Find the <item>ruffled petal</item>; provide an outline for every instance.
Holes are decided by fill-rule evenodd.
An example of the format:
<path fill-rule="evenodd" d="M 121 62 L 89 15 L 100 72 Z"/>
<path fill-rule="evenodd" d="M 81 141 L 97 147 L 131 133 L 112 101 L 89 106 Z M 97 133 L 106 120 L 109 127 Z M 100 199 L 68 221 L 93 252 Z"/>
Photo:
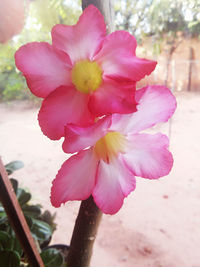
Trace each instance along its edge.
<path fill-rule="evenodd" d="M 129 151 L 125 154 L 122 155 L 127 165 L 133 173 L 137 176 L 144 177 L 142 178 L 156 179 L 163 176 L 167 175 L 170 171 L 172 167 L 173 163 L 173 159 L 172 154 L 168 151 L 169 142 L 168 137 L 159 133 L 154 135 L 146 134 L 136 134 L 128 137 L 129 143 Z"/>
<path fill-rule="evenodd" d="M 54 49 L 50 44 L 43 42 L 32 42 L 34 43 L 29 43 L 19 48 L 19 49 L 15 54 L 15 60 L 17 68 L 22 72 L 26 79 L 28 86 L 33 94 L 39 97 L 45 97 L 51 92 L 58 87 L 62 85 L 71 85 L 71 80 L 70 75 L 71 63 L 69 57 L 64 52 Z"/>
<path fill-rule="evenodd" d="M 98 163 L 93 154 L 91 150 L 84 150 L 75 155 L 74 155 L 64 162 L 55 179 L 54 179 L 51 191 L 51 202 L 54 207 L 58 207 L 62 204 L 70 200 L 83 200 L 88 198 L 91 194 L 95 184 L 95 179 L 97 167 Z"/>
<path fill-rule="evenodd" d="M 97 180 L 94 190 L 92 194 L 94 198 L 94 200 L 97 205 L 104 213 L 109 214 L 113 214 L 117 212 L 121 207 L 123 203 L 124 199 L 129 193 L 135 189 L 136 183 L 135 178 L 133 174 L 125 165 L 120 157 L 116 159 L 109 164 L 108 164 L 101 160 L 98 168 L 96 180 Z"/>
<path fill-rule="evenodd" d="M 112 130 L 120 130 L 125 133 L 136 133 L 146 129 L 153 126 L 158 123 L 162 122 L 166 122 L 173 114 L 176 108 L 176 100 L 175 98 L 169 89 L 163 86 L 149 86 L 144 88 L 137 90 L 135 96 L 136 102 L 138 103 L 137 108 L 137 112 L 130 114 L 121 115 L 119 114 L 114 114 L 112 118 L 113 122 L 111 126 Z"/>
<path fill-rule="evenodd" d="M 59 49 L 65 51 L 70 57 L 73 63 L 78 60 L 84 59 L 88 59 L 92 60 L 97 51 L 100 49 L 102 41 L 106 34 L 106 27 L 103 16 L 95 6 L 89 5 L 83 12 L 79 19 L 78 23 L 74 26 L 70 26 L 59 24 L 53 27 L 52 32 L 52 44 Z"/>
<path fill-rule="evenodd" d="M 51 139 L 54 140 L 60 139 L 64 134 L 64 128 L 67 123 L 72 123 L 77 124 L 83 126 L 88 125 L 93 122 L 95 117 L 92 115 L 88 109 L 88 97 L 86 94 L 82 94 L 76 90 L 72 87 L 61 86 L 54 91 L 45 98 L 42 104 L 38 117 L 39 123 L 43 133 Z"/>
<path fill-rule="evenodd" d="M 119 84 L 113 81 L 105 80 L 104 81 L 100 88 L 91 95 L 89 102 L 89 107 L 92 113 L 98 116 L 106 115 L 116 113 L 123 113 L 121 114 L 130 113 L 136 111 L 135 90 L 135 84 L 131 85 Z"/>
<path fill-rule="evenodd" d="M 81 150 L 87 147 L 92 146 L 102 137 L 106 134 L 111 123 L 111 118 L 112 117 L 108 116 L 99 120 L 94 124 L 90 126 L 86 127 L 80 127 L 76 125 L 71 124 L 67 124 L 65 128 L 65 139 L 63 143 L 63 148 L 64 152 L 69 153 L 73 153 Z"/>
<path fill-rule="evenodd" d="M 155 68 L 157 63 L 154 61 L 139 58 L 135 56 L 136 42 L 135 38 L 127 32 L 123 31 L 117 31 L 112 33 L 106 37 L 103 43 L 102 48 L 99 52 L 94 59 L 99 62 L 104 72 L 104 76 L 117 80 L 118 82 L 126 80 L 129 81 L 138 81 L 142 79 L 145 75 L 149 75 Z"/>

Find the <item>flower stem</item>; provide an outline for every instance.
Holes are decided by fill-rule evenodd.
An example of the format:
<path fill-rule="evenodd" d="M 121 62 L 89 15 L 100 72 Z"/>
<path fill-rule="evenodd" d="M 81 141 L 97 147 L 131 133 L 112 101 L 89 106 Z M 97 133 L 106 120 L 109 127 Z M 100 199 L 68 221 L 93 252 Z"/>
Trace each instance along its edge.
<path fill-rule="evenodd" d="M 70 245 L 69 253 L 67 259 L 67 267 L 87 267 L 90 265 L 90 261 L 92 254 L 92 250 L 93 246 L 96 236 L 99 224 L 102 216 L 102 212 L 99 209 L 94 202 L 93 197 L 91 196 L 86 200 L 82 201 L 79 211 L 78 217 L 77 217 L 73 233 Z"/>

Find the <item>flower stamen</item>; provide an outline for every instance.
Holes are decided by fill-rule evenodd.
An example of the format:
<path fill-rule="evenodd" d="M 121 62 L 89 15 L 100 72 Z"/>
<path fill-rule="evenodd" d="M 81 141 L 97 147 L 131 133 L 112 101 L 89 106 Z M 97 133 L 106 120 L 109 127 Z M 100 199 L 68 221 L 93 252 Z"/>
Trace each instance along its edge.
<path fill-rule="evenodd" d="M 97 141 L 94 147 L 94 151 L 97 156 L 99 159 L 103 159 L 105 162 L 109 163 L 112 158 L 117 156 L 119 152 L 120 153 L 124 153 L 126 147 L 127 141 L 125 137 L 125 136 L 118 132 L 109 132 L 103 137 Z"/>
<path fill-rule="evenodd" d="M 97 62 L 93 61 L 86 60 L 82 60 L 77 62 L 76 63 L 72 69 L 71 74 L 72 83 L 74 84 L 77 90 L 83 93 L 87 93 L 86 94 L 90 93 L 94 91 L 101 85 L 102 81 L 102 71 L 100 67 Z"/>

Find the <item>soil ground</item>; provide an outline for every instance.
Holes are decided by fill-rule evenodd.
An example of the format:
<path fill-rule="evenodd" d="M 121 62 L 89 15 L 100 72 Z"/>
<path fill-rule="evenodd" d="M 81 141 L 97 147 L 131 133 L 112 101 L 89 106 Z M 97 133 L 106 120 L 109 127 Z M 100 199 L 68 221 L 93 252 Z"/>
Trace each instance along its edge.
<path fill-rule="evenodd" d="M 114 216 L 104 215 L 99 230 L 95 244 L 91 267 L 135 267 L 200 267 L 200 164 L 200 93 L 177 93 L 178 108 L 170 124 L 154 126 L 153 132 L 161 131 L 170 135 L 170 148 L 174 157 L 174 166 L 169 176 L 153 181 L 137 178 L 137 189 L 129 195 L 120 211 Z M 52 243 L 62 243 L 69 244 L 74 223 L 80 202 L 71 202 L 58 209 L 51 207 L 49 197 L 51 183 L 62 163 L 69 156 L 62 152 L 61 147 L 62 141 L 56 142 L 51 141 L 42 134 L 37 122 L 37 116 L 38 108 L 31 108 L 29 103 L 21 103 L 0 104 L 0 154 L 5 164 L 13 160 L 21 160 L 26 164 L 24 168 L 16 172 L 13 176 L 19 180 L 20 185 L 26 188 L 32 193 L 34 203 L 41 203 L 45 208 L 57 213 L 56 219 L 57 229 L 53 237 Z"/>

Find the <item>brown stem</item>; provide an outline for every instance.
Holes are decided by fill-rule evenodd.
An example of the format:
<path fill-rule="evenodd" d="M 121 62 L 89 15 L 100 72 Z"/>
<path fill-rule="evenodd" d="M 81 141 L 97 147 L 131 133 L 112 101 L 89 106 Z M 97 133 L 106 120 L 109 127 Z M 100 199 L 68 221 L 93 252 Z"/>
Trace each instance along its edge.
<path fill-rule="evenodd" d="M 78 217 L 77 217 L 73 233 L 70 245 L 70 248 L 67 260 L 67 267 L 87 267 L 90 265 L 90 261 L 92 254 L 92 250 L 93 246 L 96 236 L 99 224 L 102 216 L 102 212 L 99 209 L 94 202 L 93 197 L 91 196 L 86 200 L 82 201 L 79 211 Z"/>

